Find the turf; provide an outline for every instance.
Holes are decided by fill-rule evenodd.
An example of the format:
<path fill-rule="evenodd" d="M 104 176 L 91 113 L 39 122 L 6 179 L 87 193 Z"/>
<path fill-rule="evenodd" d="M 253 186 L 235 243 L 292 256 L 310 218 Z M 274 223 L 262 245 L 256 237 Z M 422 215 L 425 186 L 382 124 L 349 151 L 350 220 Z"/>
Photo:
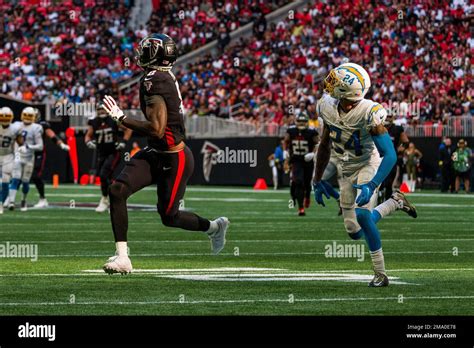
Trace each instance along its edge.
<path fill-rule="evenodd" d="M 156 202 L 155 192 L 151 189 L 137 193 L 128 203 L 148 205 L 149 209 L 130 211 L 129 242 L 133 264 L 137 272 L 127 276 L 102 274 L 100 270 L 103 263 L 115 251 L 108 214 L 101 215 L 81 207 L 85 203 L 96 203 L 99 198 L 99 188 L 62 185 L 59 189 L 47 188 L 48 199 L 53 206 L 48 209 L 7 212 L 0 217 L 0 243 L 33 243 L 38 245 L 38 261 L 22 258 L 0 258 L 0 315 L 66 315 L 70 314 L 117 315 L 414 315 L 474 315 L 474 196 L 460 195 L 442 195 L 433 191 L 409 196 L 418 207 L 419 217 L 415 221 L 399 211 L 380 222 L 386 264 L 393 281 L 388 288 L 368 289 L 366 279 L 356 280 L 359 276 L 371 277 L 371 262 L 366 249 L 364 262 L 353 257 L 329 258 L 325 255 L 326 247 L 332 243 L 364 245 L 364 241 L 354 242 L 347 238 L 334 201 L 330 201 L 326 208 L 311 206 L 305 217 L 296 217 L 296 210 L 288 207 L 288 194 L 287 190 L 255 192 L 239 188 L 207 187 L 190 187 L 183 206 L 207 217 L 228 216 L 231 221 L 226 248 L 220 256 L 211 256 L 209 242 L 202 233 L 177 230 L 163 227 L 156 212 L 152 209 Z M 60 202 L 69 204 L 73 199 L 76 207 L 58 206 Z M 346 274 L 350 281 L 341 280 Z"/>

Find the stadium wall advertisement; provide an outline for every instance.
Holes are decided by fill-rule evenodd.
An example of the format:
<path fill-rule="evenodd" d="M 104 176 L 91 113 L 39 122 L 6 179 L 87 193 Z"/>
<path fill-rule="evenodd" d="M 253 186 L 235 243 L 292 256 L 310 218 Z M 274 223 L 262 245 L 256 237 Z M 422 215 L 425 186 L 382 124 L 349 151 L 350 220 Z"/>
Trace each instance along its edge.
<path fill-rule="evenodd" d="M 253 186 L 258 178 L 263 178 L 270 187 L 272 183 L 271 170 L 269 166 L 268 157 L 274 150 L 279 141 L 279 137 L 255 137 L 253 138 L 229 138 L 197 139 L 187 139 L 187 144 L 193 152 L 195 163 L 194 173 L 190 180 L 190 184 L 201 185 L 232 185 Z M 67 154 L 56 146 L 50 141 L 46 141 L 47 151 L 47 158 L 44 173 L 44 179 L 50 182 L 53 174 L 59 174 L 61 182 L 73 182 L 72 171 Z M 437 182 L 439 173 L 438 164 L 438 149 L 442 138 L 410 138 L 423 154 L 422 165 L 425 178 Z M 79 175 L 88 174 L 93 162 L 93 152 L 85 146 L 82 134 L 77 136 L 77 144 L 79 164 Z M 129 151 L 133 141 L 137 141 L 142 149 L 146 144 L 146 139 L 134 137 L 129 143 L 125 153 Z M 465 138 L 471 149 L 474 145 L 474 138 Z M 460 138 L 452 138 L 454 146 Z M 288 175 L 284 179 L 284 185 L 288 184 Z M 123 162 L 117 169 L 117 172 L 121 170 Z"/>

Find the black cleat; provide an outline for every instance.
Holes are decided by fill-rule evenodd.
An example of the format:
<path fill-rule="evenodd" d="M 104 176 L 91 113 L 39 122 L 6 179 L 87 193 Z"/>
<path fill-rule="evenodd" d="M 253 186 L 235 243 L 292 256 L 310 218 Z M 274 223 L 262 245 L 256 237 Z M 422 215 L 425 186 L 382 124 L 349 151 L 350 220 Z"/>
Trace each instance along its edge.
<path fill-rule="evenodd" d="M 374 276 L 374 277 L 370 283 L 369 282 L 368 287 L 386 287 L 389 285 L 389 281 L 388 276 L 382 273 L 376 273 Z"/>
<path fill-rule="evenodd" d="M 305 216 L 306 214 L 304 208 L 300 208 L 298 214 L 298 216 Z"/>
<path fill-rule="evenodd" d="M 397 190 L 392 194 L 391 198 L 395 200 L 396 201 L 398 205 L 398 209 L 401 210 L 406 213 L 410 216 L 414 218 L 417 218 L 417 211 L 415 206 L 408 201 L 405 195 L 405 194 L 398 190 Z"/>

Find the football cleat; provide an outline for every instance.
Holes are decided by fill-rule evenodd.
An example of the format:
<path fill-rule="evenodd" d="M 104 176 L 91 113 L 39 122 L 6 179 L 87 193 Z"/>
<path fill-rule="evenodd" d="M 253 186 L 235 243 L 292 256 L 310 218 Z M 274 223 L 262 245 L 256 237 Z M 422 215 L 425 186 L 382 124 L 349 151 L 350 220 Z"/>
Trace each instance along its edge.
<path fill-rule="evenodd" d="M 389 285 L 389 280 L 386 274 L 382 273 L 376 273 L 374 276 L 374 277 L 370 283 L 367 285 L 370 287 L 385 287 Z"/>
<path fill-rule="evenodd" d="M 49 206 L 47 199 L 40 199 L 37 204 L 34 205 L 34 208 L 45 208 Z"/>
<path fill-rule="evenodd" d="M 103 270 L 108 274 L 110 274 L 119 273 L 123 275 L 126 274 L 131 273 L 133 269 L 131 261 L 129 257 L 127 256 L 122 256 L 117 255 L 110 257 L 107 261 L 103 266 Z"/>
<path fill-rule="evenodd" d="M 228 219 L 225 217 L 220 217 L 215 220 L 214 220 L 217 224 L 218 225 L 218 229 L 212 233 L 208 234 L 209 238 L 211 241 L 211 249 L 213 254 L 216 255 L 220 253 L 224 247 L 226 242 L 226 232 L 228 228 L 230 223 Z"/>
<path fill-rule="evenodd" d="M 8 202 L 8 208 L 11 212 L 12 211 L 15 209 L 15 203 L 10 202 L 9 204 Z"/>
<path fill-rule="evenodd" d="M 416 207 L 409 202 L 406 197 L 405 194 L 398 190 L 397 190 L 392 194 L 391 198 L 395 200 L 397 203 L 399 211 L 400 210 L 401 210 L 406 213 L 410 216 L 414 218 L 417 218 L 417 212 Z"/>
<path fill-rule="evenodd" d="M 101 213 L 106 212 L 109 208 L 109 201 L 107 197 L 102 197 L 99 204 L 95 210 L 96 212 Z"/>
<path fill-rule="evenodd" d="M 22 200 L 21 202 L 20 211 L 22 212 L 26 212 L 28 210 L 27 205 L 27 204 L 26 200 Z"/>
<path fill-rule="evenodd" d="M 304 216 L 306 215 L 305 210 L 304 208 L 300 208 L 298 214 L 298 216 Z"/>

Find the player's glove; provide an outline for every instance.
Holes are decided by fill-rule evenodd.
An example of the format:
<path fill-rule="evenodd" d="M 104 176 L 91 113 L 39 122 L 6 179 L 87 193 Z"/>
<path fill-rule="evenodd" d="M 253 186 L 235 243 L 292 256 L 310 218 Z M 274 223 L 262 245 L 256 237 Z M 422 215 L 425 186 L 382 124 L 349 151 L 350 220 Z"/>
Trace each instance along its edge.
<path fill-rule="evenodd" d="M 97 145 L 96 145 L 95 141 L 88 141 L 86 144 L 86 146 L 90 149 L 96 149 Z"/>
<path fill-rule="evenodd" d="M 68 145 L 61 142 L 59 145 L 62 151 L 63 150 L 68 152 L 70 149 L 70 147 Z"/>
<path fill-rule="evenodd" d="M 102 108 L 106 110 L 106 111 L 111 117 L 114 121 L 121 124 L 126 117 L 122 110 L 120 108 L 117 104 L 113 97 L 106 95 L 103 100 L 103 103 Z"/>
<path fill-rule="evenodd" d="M 324 181 L 320 181 L 313 184 L 313 188 L 316 202 L 324 207 L 325 207 L 325 204 L 323 198 L 323 194 L 328 200 L 330 197 L 327 187 L 327 183 Z"/>
<path fill-rule="evenodd" d="M 123 150 L 124 148 L 125 150 L 126 144 L 125 142 L 116 142 L 115 145 L 115 149 L 119 151 Z"/>
<path fill-rule="evenodd" d="M 356 202 L 359 207 L 362 206 L 366 205 L 370 200 L 374 192 L 377 187 L 375 183 L 371 181 L 370 182 L 365 184 L 360 185 L 354 184 L 353 187 L 362 191 L 356 199 Z"/>
<path fill-rule="evenodd" d="M 28 152 L 28 147 L 27 145 L 23 145 L 18 148 L 18 152 L 21 154 L 27 154 Z"/>

